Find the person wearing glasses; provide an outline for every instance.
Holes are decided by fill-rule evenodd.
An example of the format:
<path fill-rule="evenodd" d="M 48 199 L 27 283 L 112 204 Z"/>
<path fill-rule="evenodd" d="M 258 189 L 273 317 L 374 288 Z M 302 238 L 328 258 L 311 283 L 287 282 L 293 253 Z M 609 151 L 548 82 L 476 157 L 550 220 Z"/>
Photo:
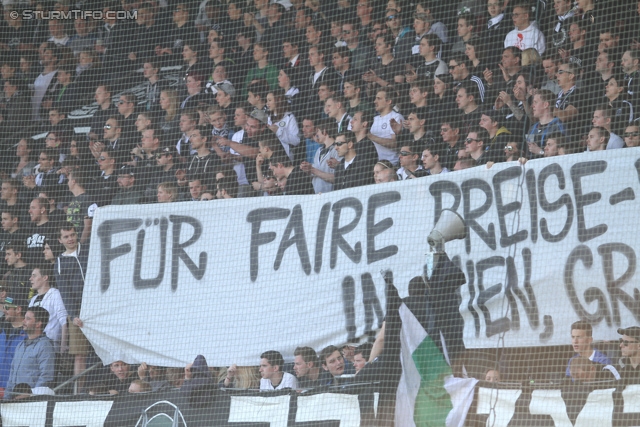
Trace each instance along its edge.
<path fill-rule="evenodd" d="M 405 145 L 400 147 L 399 156 L 399 163 L 400 167 L 397 172 L 398 180 L 405 180 L 425 176 L 426 174 L 420 161 L 421 154 L 423 145 L 416 141 L 405 141 Z"/>
<path fill-rule="evenodd" d="M 51 148 L 45 148 L 40 153 L 38 158 L 39 162 L 34 169 L 34 175 L 24 176 L 23 179 L 23 186 L 32 190 L 39 187 L 46 188 L 52 188 L 56 186 L 61 178 L 57 173 L 56 175 L 57 168 L 58 150 Z"/>
<path fill-rule="evenodd" d="M 130 157 L 130 153 L 133 146 L 122 138 L 122 129 L 119 117 L 113 116 L 106 121 L 103 127 L 103 142 L 94 142 L 90 147 L 92 154 L 97 161 L 100 156 L 100 154 L 105 148 L 109 148 L 114 154 L 114 158 L 121 162 L 127 161 Z"/>
<path fill-rule="evenodd" d="M 334 184 L 333 189 L 338 190 L 372 184 L 374 183 L 373 178 L 370 173 L 371 170 L 370 161 L 365 154 L 358 152 L 358 148 L 356 140 L 356 135 L 351 131 L 344 131 L 336 136 L 335 145 L 337 153 L 342 159 L 335 169 L 334 176 Z"/>
<path fill-rule="evenodd" d="M 626 147 L 636 147 L 640 146 L 640 128 L 637 124 L 632 124 L 626 128 L 624 134 L 623 134 Z"/>
<path fill-rule="evenodd" d="M 101 85 L 96 87 L 94 98 L 98 106 L 97 110 L 91 118 L 91 129 L 89 135 L 89 140 L 98 140 L 103 131 L 103 126 L 108 119 L 118 114 L 118 110 L 112 101 L 111 90 L 109 86 L 105 85 Z"/>
<path fill-rule="evenodd" d="M 616 365 L 616 368 L 620 375 L 622 380 L 628 381 L 632 383 L 636 383 L 640 382 L 640 327 L 636 326 L 632 326 L 627 328 L 619 328 L 617 331 L 621 336 L 619 345 L 622 356 Z"/>
<path fill-rule="evenodd" d="M 470 129 L 470 130 L 464 142 L 465 144 L 465 150 L 475 162 L 477 166 L 484 165 L 493 160 L 490 154 L 488 154 L 490 150 L 489 141 L 489 133 L 484 129 L 478 126 Z"/>
<path fill-rule="evenodd" d="M 106 147 L 101 151 L 97 160 L 100 173 L 93 177 L 90 192 L 95 195 L 100 206 L 108 205 L 110 204 L 118 189 L 117 179 L 118 177 L 116 172 L 119 164 L 114 156 L 114 152 L 110 148 Z"/>
<path fill-rule="evenodd" d="M 512 46 L 516 47 L 522 50 L 529 48 L 533 48 L 537 50 L 540 55 L 544 54 L 545 48 L 545 38 L 543 34 L 537 27 L 535 21 L 531 21 L 531 10 L 529 5 L 525 3 L 517 3 L 514 7 L 511 15 L 514 23 L 515 29 L 508 33 L 504 41 L 505 48 Z"/>
<path fill-rule="evenodd" d="M 144 195 L 144 192 L 142 188 L 136 184 L 136 172 L 134 167 L 126 165 L 117 170 L 118 191 L 110 203 L 113 205 L 131 205 L 141 203 Z"/>
<path fill-rule="evenodd" d="M 412 56 L 412 49 L 415 39 L 415 31 L 411 29 L 411 27 L 404 25 L 400 11 L 395 9 L 390 9 L 386 11 L 386 24 L 395 41 L 393 48 L 394 57 L 400 61 L 405 62 Z"/>

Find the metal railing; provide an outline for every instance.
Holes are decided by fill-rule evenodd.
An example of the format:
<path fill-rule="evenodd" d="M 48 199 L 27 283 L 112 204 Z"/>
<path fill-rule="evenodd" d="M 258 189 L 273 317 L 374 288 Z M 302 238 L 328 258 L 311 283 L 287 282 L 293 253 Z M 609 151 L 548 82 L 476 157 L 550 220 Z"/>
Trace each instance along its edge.
<path fill-rule="evenodd" d="M 53 388 L 53 391 L 57 393 L 57 391 L 76 381 L 90 372 L 102 365 L 101 361 L 97 363 L 91 366 L 82 372 L 76 375 L 75 375 L 64 382 Z M 75 384 L 74 386 L 74 394 L 77 394 L 77 390 L 75 388 Z"/>

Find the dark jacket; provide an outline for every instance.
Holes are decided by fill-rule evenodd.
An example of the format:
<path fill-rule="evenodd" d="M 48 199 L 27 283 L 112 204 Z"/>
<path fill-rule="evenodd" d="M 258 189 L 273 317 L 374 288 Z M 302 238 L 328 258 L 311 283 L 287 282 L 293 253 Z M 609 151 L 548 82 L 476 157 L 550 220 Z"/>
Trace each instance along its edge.
<path fill-rule="evenodd" d="M 374 183 L 373 176 L 373 166 L 371 165 L 371 161 L 362 155 L 356 155 L 349 167 L 345 169 L 345 160 L 343 159 L 337 166 L 334 173 L 334 185 L 333 190 L 338 190 L 372 184 Z"/>
<path fill-rule="evenodd" d="M 6 137 L 30 124 L 30 100 L 26 95 L 19 91 L 10 98 L 11 99 L 5 101 L 4 108 L 0 108 L 0 113 L 3 117 L 4 120 L 0 126 L 0 136 Z"/>
<path fill-rule="evenodd" d="M 88 245 L 78 245 L 75 256 L 71 256 L 59 255 L 56 261 L 55 270 L 56 282 L 68 314 L 71 319 L 79 317 L 80 313 L 84 283 L 86 273 L 89 249 Z"/>
<path fill-rule="evenodd" d="M 188 396 L 190 406 L 200 406 L 212 401 L 217 388 L 217 384 L 210 374 L 208 365 L 204 356 L 198 355 L 195 359 L 191 367 L 192 378 L 185 381 L 180 391 Z"/>

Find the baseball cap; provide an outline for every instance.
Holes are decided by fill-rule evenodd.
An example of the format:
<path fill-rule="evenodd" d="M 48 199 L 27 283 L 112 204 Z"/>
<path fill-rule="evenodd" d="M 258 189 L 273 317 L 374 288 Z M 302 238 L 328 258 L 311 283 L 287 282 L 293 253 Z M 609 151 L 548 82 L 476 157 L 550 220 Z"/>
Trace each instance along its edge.
<path fill-rule="evenodd" d="M 164 154 L 175 156 L 178 154 L 176 148 L 172 146 L 164 146 L 166 147 L 162 147 L 159 149 L 159 153 Z"/>
<path fill-rule="evenodd" d="M 21 307 L 24 309 L 28 305 L 26 300 L 22 302 L 19 298 L 13 297 L 6 297 L 4 301 L 4 306 L 6 306 L 10 308 L 14 308 Z"/>
<path fill-rule="evenodd" d="M 121 167 L 118 172 L 118 175 L 126 175 L 135 176 L 135 168 L 129 165 L 125 165 Z"/>
<path fill-rule="evenodd" d="M 621 328 L 617 329 L 618 334 L 622 335 L 626 335 L 630 337 L 637 339 L 635 340 L 640 340 L 640 327 L 636 326 L 632 326 L 632 327 L 625 328 Z"/>
<path fill-rule="evenodd" d="M 232 97 L 234 97 L 236 91 L 232 84 L 224 82 L 217 85 L 218 90 L 220 90 Z"/>
<path fill-rule="evenodd" d="M 268 119 L 267 115 L 264 110 L 258 109 L 254 109 L 249 116 L 259 121 L 264 124 L 268 124 Z"/>

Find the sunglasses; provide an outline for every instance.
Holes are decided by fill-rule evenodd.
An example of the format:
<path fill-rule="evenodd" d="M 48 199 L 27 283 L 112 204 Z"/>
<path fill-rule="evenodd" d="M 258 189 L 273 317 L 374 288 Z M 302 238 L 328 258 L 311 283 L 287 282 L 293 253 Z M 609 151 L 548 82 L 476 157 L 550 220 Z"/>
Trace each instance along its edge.
<path fill-rule="evenodd" d="M 513 151 L 515 148 L 512 146 L 507 145 L 507 146 L 504 147 L 504 150 L 509 151 Z"/>
<path fill-rule="evenodd" d="M 100 156 L 98 159 L 98 161 L 104 161 L 108 159 L 104 156 Z"/>
<path fill-rule="evenodd" d="M 339 147 L 343 145 L 348 143 L 345 141 L 343 142 L 335 142 L 335 144 L 338 148 Z"/>
<path fill-rule="evenodd" d="M 391 21 L 397 19 L 397 16 L 395 15 L 391 15 L 386 17 L 386 21 Z"/>
<path fill-rule="evenodd" d="M 473 142 L 481 142 L 483 141 L 479 139 L 467 138 L 466 138 L 464 142 L 466 143 L 464 144 L 471 144 Z"/>
<path fill-rule="evenodd" d="M 621 338 L 619 339 L 620 345 L 621 345 L 625 347 L 629 346 L 631 344 L 636 344 L 639 342 L 637 341 L 631 341 L 625 340 Z"/>
<path fill-rule="evenodd" d="M 627 137 L 632 137 L 639 136 L 640 134 L 640 132 L 631 132 L 629 133 L 625 133 L 622 135 L 626 138 Z"/>
<path fill-rule="evenodd" d="M 401 156 L 410 156 L 414 154 L 413 152 L 407 151 L 400 151 L 399 154 Z"/>
<path fill-rule="evenodd" d="M 18 308 L 15 306 L 4 305 L 3 308 L 5 310 L 13 309 L 14 308 Z"/>
<path fill-rule="evenodd" d="M 103 126 L 104 129 L 109 130 L 113 127 L 112 126 L 107 124 Z"/>
<path fill-rule="evenodd" d="M 376 165 L 381 165 L 386 169 L 392 169 L 392 167 L 391 167 L 386 164 L 381 162 L 377 162 Z"/>

